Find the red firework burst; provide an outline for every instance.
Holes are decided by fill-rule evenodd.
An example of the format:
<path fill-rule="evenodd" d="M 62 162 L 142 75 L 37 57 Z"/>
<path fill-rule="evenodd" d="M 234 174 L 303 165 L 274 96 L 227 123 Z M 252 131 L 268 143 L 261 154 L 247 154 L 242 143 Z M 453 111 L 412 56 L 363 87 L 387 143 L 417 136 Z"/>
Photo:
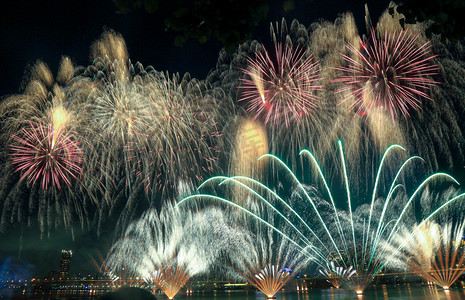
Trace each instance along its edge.
<path fill-rule="evenodd" d="M 247 111 L 253 114 L 255 119 L 264 116 L 265 123 L 271 122 L 278 126 L 282 119 L 288 128 L 291 120 L 299 120 L 303 115 L 306 116 L 317 107 L 319 97 L 314 93 L 322 87 L 315 84 L 320 78 L 319 65 L 312 55 L 307 55 L 305 50 L 298 46 L 294 47 L 287 43 L 283 46 L 283 43 L 275 42 L 275 59 L 271 58 L 267 50 L 262 46 L 263 50 L 255 52 L 255 59 L 248 57 L 248 69 L 242 70 L 249 78 L 241 79 L 242 83 L 239 88 L 244 90 L 239 101 L 247 101 Z"/>
<path fill-rule="evenodd" d="M 349 91 L 355 100 L 349 108 L 361 114 L 374 108 L 388 112 L 393 120 L 400 114 L 405 117 L 409 117 L 409 109 L 421 109 L 421 98 L 432 100 L 428 93 L 430 88 L 439 83 L 428 77 L 437 74 L 439 67 L 431 62 L 435 55 L 431 55 L 431 43 L 427 42 L 420 45 L 418 39 L 420 34 L 415 35 L 405 31 L 393 34 L 385 33 L 384 38 L 380 38 L 372 28 L 370 39 L 365 43 L 360 39 L 360 49 L 349 43 L 346 48 L 356 57 L 354 58 L 342 54 L 348 66 L 336 68 L 345 73 L 334 82 L 342 82 L 347 85 L 336 92 Z M 350 96 L 344 98 L 345 102 Z"/>
<path fill-rule="evenodd" d="M 42 189 L 47 190 L 50 184 L 61 190 L 61 182 L 71 186 L 71 178 L 77 178 L 80 174 L 82 170 L 80 166 L 83 161 L 82 155 L 83 153 L 79 147 L 79 143 L 73 139 L 72 135 L 64 133 L 62 129 L 54 130 L 51 124 L 47 126 L 41 123 L 35 125 L 29 122 L 29 127 L 21 129 L 21 135 L 12 135 L 12 139 L 20 145 L 10 145 L 10 154 L 13 165 L 16 165 L 16 172 L 23 172 L 20 180 L 27 178 L 29 183 L 33 185 L 40 179 Z"/>

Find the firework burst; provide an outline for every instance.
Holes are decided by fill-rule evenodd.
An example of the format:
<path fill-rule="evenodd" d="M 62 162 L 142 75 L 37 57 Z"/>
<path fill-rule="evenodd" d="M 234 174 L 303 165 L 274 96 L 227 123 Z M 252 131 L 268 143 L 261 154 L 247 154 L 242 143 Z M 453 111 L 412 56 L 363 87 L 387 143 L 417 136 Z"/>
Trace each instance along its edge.
<path fill-rule="evenodd" d="M 51 186 L 61 189 L 62 184 L 71 185 L 72 178 L 76 179 L 80 176 L 83 159 L 83 154 L 79 147 L 79 143 L 74 140 L 73 136 L 64 132 L 60 129 L 55 130 L 52 125 L 36 124 L 30 123 L 28 128 L 24 128 L 21 135 L 13 135 L 12 138 L 18 145 L 10 145 L 11 158 L 13 165 L 16 165 L 16 172 L 22 172 L 21 180 L 27 179 L 29 183 L 33 185 L 39 180 L 42 188 L 46 190 Z"/>
<path fill-rule="evenodd" d="M 242 70 L 247 76 L 239 87 L 242 91 L 242 95 L 239 101 L 247 101 L 247 111 L 253 115 L 255 119 L 263 117 L 265 123 L 271 123 L 277 126 L 283 122 L 288 128 L 293 120 L 297 121 L 310 114 L 318 105 L 319 97 L 314 93 L 322 88 L 317 83 L 320 77 L 319 68 L 319 63 L 315 60 L 313 55 L 307 53 L 306 49 L 299 45 L 292 45 L 290 41 L 280 42 L 274 37 L 274 57 L 270 54 L 263 44 L 255 53 L 255 59 L 247 57 L 248 67 Z"/>
<path fill-rule="evenodd" d="M 431 42 L 421 43 L 419 39 L 420 34 L 413 34 L 406 30 L 395 33 L 385 32 L 382 37 L 372 28 L 369 41 L 359 40 L 360 48 L 350 43 L 346 46 L 352 56 L 342 54 L 348 66 L 336 67 L 345 74 L 334 81 L 345 83 L 347 86 L 337 92 L 350 92 L 344 101 L 346 101 L 353 96 L 354 102 L 350 105 L 350 109 L 355 110 L 357 114 L 364 115 L 374 111 L 387 112 L 393 121 L 400 115 L 406 117 L 410 116 L 409 109 L 417 110 L 421 108 L 421 98 L 432 100 L 428 93 L 430 89 L 439 83 L 428 77 L 435 75 L 439 67 L 431 63 L 435 56 L 431 54 Z"/>

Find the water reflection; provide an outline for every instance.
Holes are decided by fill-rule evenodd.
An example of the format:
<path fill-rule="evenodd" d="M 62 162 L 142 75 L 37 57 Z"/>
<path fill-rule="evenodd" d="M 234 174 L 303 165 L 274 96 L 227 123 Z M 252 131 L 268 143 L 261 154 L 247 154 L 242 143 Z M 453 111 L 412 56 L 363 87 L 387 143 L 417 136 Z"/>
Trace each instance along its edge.
<path fill-rule="evenodd" d="M 367 288 L 362 295 L 356 295 L 353 291 L 349 290 L 331 288 L 325 289 L 314 288 L 310 289 L 306 292 L 280 292 L 276 294 L 276 300 L 334 300 L 338 299 L 345 300 L 401 300 L 405 299 L 416 300 L 454 300 L 465 299 L 465 290 L 462 284 L 456 287 L 446 291 L 433 285 L 422 285 L 418 286 L 409 284 L 403 284 L 394 286 L 385 285 Z M 187 300 L 266 300 L 266 297 L 260 293 L 249 292 L 248 294 L 237 292 L 232 293 L 209 295 L 179 295 L 174 299 Z M 157 295 L 158 299 L 166 299 L 160 295 Z"/>
<path fill-rule="evenodd" d="M 331 288 L 309 288 L 307 292 L 280 292 L 276 294 L 276 300 L 373 300 L 458 300 L 465 299 L 465 284 L 461 284 L 446 291 L 433 285 L 419 285 L 403 284 L 393 286 L 387 285 L 383 285 L 375 287 L 368 287 L 362 295 L 356 295 L 352 290 L 348 290 Z M 218 292 L 210 294 L 179 294 L 173 299 L 178 300 L 266 300 L 266 297 L 260 292 L 251 291 L 247 292 L 239 291 L 230 291 L 227 293 Z M 102 296 L 92 295 L 75 294 L 66 296 L 61 293 L 55 293 L 57 294 L 38 297 L 33 297 L 28 299 L 68 299 L 69 296 L 74 299 L 100 299 Z M 156 294 L 156 299 L 169 299 L 163 294 Z"/>

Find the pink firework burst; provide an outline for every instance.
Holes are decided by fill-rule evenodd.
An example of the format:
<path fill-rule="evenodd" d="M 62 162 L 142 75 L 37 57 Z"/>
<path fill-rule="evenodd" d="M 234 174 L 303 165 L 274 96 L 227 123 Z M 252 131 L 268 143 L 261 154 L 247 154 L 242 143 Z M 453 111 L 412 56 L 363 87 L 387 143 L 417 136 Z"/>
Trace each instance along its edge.
<path fill-rule="evenodd" d="M 380 109 L 389 113 L 393 121 L 400 114 L 405 117 L 410 117 L 409 109 L 417 110 L 421 108 L 421 98 L 432 100 L 428 93 L 430 88 L 439 83 L 428 77 L 437 74 L 438 66 L 432 63 L 432 59 L 437 56 L 431 54 L 431 45 L 429 41 L 421 45 L 418 40 L 420 34 L 415 35 L 406 31 L 393 34 L 385 33 L 384 38 L 380 38 L 372 28 L 370 38 L 366 43 L 360 40 L 360 50 L 351 44 L 347 45 L 348 50 L 355 55 L 355 58 L 342 54 L 348 66 L 336 68 L 343 72 L 342 76 L 334 81 L 345 83 L 345 87 L 336 92 L 348 91 L 356 99 L 349 107 L 362 115 L 374 108 Z M 347 96 L 344 101 L 351 97 Z"/>
<path fill-rule="evenodd" d="M 314 93 L 322 88 L 316 84 L 320 77 L 319 64 L 312 55 L 307 55 L 305 50 L 301 47 L 275 42 L 275 59 L 272 59 L 264 46 L 262 46 L 262 50 L 255 53 L 255 59 L 248 57 L 248 68 L 242 71 L 249 77 L 241 80 L 242 84 L 238 87 L 243 90 L 239 101 L 247 101 L 247 111 L 253 114 L 255 119 L 263 116 L 265 123 L 271 122 L 278 126 L 283 120 L 287 128 L 292 120 L 298 120 L 308 115 L 318 106 L 319 97 Z"/>
<path fill-rule="evenodd" d="M 52 125 L 47 125 L 40 123 L 36 125 L 29 123 L 29 127 L 21 129 L 21 135 L 12 135 L 12 139 L 18 143 L 18 145 L 10 145 L 10 154 L 12 162 L 16 167 L 16 172 L 22 172 L 21 180 L 27 179 L 29 183 L 33 185 L 39 180 L 41 184 L 42 189 L 47 190 L 50 185 L 56 186 L 60 190 L 62 182 L 71 186 L 71 178 L 76 179 L 81 173 L 82 169 L 80 165 L 83 161 L 83 153 L 79 147 L 79 143 L 73 139 L 73 136 L 59 129 L 55 131 Z"/>

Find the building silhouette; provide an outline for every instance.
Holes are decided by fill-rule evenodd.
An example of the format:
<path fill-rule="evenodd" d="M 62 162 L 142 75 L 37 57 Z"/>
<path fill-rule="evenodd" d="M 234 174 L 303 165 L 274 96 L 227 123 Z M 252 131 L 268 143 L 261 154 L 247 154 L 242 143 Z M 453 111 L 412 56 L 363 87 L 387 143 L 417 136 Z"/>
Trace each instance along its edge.
<path fill-rule="evenodd" d="M 59 273 L 59 277 L 62 278 L 69 278 L 69 274 L 70 266 L 72 255 L 72 250 L 62 250 L 61 259 L 60 257 Z"/>

